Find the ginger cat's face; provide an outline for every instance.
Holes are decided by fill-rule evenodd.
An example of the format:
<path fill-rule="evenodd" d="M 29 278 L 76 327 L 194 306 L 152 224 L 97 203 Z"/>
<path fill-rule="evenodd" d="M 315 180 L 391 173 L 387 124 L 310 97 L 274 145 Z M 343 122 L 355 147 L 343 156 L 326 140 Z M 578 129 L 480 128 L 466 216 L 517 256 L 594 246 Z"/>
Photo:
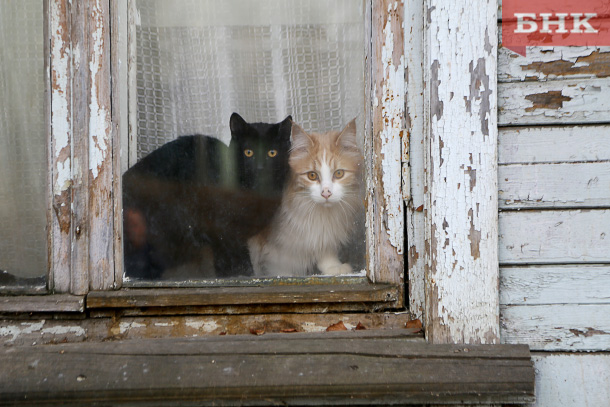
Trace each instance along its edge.
<path fill-rule="evenodd" d="M 360 174 L 361 155 L 356 140 L 356 130 L 355 121 L 351 121 L 341 132 L 330 132 L 321 134 L 313 133 L 307 134 L 297 125 L 293 123 L 292 129 L 293 145 L 290 157 L 290 166 L 294 175 L 293 181 L 297 183 L 299 192 L 307 194 L 314 203 L 329 206 L 344 203 L 346 194 L 353 193 L 358 186 Z"/>

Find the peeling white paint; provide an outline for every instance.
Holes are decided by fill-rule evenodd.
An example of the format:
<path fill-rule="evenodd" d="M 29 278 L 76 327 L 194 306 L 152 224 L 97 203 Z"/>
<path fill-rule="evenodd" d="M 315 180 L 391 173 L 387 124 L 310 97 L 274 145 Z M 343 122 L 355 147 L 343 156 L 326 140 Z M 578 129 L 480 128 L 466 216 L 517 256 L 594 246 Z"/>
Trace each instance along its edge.
<path fill-rule="evenodd" d="M 89 108 L 90 112 L 89 127 L 90 146 L 89 155 L 89 165 L 94 179 L 98 177 L 99 171 L 105 160 L 109 152 L 109 147 L 106 143 L 106 139 L 110 125 L 110 117 L 109 113 L 105 107 L 100 106 L 99 99 L 99 91 L 97 87 L 97 76 L 99 72 L 103 55 L 104 45 L 104 35 L 103 28 L 99 22 L 101 18 L 94 18 L 98 25 L 91 35 L 92 43 L 91 60 L 89 66 L 91 74 L 91 99 Z M 101 8 L 98 0 L 93 6 L 92 16 L 96 16 L 101 14 Z"/>
<path fill-rule="evenodd" d="M 54 32 L 51 48 L 52 67 L 51 76 L 51 104 L 52 108 L 51 121 L 54 154 L 55 158 L 59 157 L 63 150 L 68 147 L 71 130 L 71 119 L 69 107 L 68 88 L 70 53 L 70 46 L 63 41 L 65 27 L 56 23 L 62 19 L 62 12 L 59 2 L 51 2 L 50 15 Z M 53 195 L 60 195 L 71 186 L 70 161 L 70 154 L 65 152 L 65 157 L 63 161 L 57 160 L 56 177 L 53 187 Z"/>
<path fill-rule="evenodd" d="M 155 323 L 154 326 L 161 327 L 169 327 L 174 326 L 177 324 L 174 322 L 158 322 L 160 323 Z"/>
<path fill-rule="evenodd" d="M 120 322 L 119 327 L 119 334 L 123 334 L 133 329 L 142 328 L 146 328 L 146 324 L 139 323 L 135 322 Z"/>
<path fill-rule="evenodd" d="M 7 341 L 11 342 L 15 341 L 18 337 L 25 334 L 29 334 L 40 331 L 46 322 L 43 320 L 38 322 L 24 322 L 18 325 L 11 325 L 3 327 L 0 327 L 0 336 L 11 336 L 11 338 Z"/>
<path fill-rule="evenodd" d="M 41 335 L 47 334 L 56 335 L 74 334 L 76 337 L 86 336 L 86 332 L 85 329 L 79 326 L 58 326 L 60 325 L 52 327 L 41 329 Z"/>
<path fill-rule="evenodd" d="M 323 332 L 325 331 L 327 327 L 319 325 L 313 322 L 305 322 L 301 324 L 302 331 L 307 332 L 313 333 L 317 332 Z"/>
<path fill-rule="evenodd" d="M 382 60 L 384 76 L 381 105 L 383 125 L 380 135 L 382 143 L 381 152 L 383 156 L 382 167 L 383 172 L 382 180 L 386 193 L 386 204 L 383 215 L 390 243 L 396 248 L 398 254 L 402 254 L 404 241 L 403 219 L 402 180 L 402 172 L 401 135 L 405 133 L 404 124 L 405 90 L 405 63 L 404 54 L 400 59 L 399 65 L 395 66 L 393 61 L 394 43 L 394 35 L 389 19 L 383 31 L 385 38 L 382 49 Z"/>
<path fill-rule="evenodd" d="M 202 331 L 206 333 L 210 333 L 216 330 L 221 327 L 213 320 L 208 321 L 196 320 L 186 320 L 185 325 L 198 331 Z"/>

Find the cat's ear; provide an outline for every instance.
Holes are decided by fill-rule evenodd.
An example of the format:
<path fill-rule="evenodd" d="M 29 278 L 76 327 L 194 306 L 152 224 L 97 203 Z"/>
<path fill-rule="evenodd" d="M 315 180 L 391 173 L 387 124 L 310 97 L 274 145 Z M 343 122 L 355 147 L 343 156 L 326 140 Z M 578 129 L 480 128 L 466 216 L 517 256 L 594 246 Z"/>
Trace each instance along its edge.
<path fill-rule="evenodd" d="M 353 120 L 349 122 L 346 126 L 341 132 L 337 138 L 336 145 L 351 150 L 359 150 L 356 134 L 357 134 L 356 119 L 355 117 Z"/>
<path fill-rule="evenodd" d="M 304 153 L 307 154 L 309 148 L 313 143 L 311 138 L 299 125 L 292 121 L 292 127 L 291 133 L 292 137 L 291 156 L 297 156 Z"/>
<path fill-rule="evenodd" d="M 230 129 L 232 134 L 238 134 L 242 132 L 248 125 L 246 121 L 237 113 L 233 113 L 230 118 Z"/>
<path fill-rule="evenodd" d="M 292 126 L 293 120 L 292 122 L 292 118 L 289 114 L 283 121 L 279 123 L 279 133 L 280 139 L 287 141 L 291 140 L 290 139 Z"/>

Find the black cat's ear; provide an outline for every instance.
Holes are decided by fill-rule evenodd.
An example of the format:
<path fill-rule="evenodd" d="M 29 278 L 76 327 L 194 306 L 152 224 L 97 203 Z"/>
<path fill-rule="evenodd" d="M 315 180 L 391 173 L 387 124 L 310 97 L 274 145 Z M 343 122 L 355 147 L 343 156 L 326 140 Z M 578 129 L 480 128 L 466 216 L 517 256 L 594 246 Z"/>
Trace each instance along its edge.
<path fill-rule="evenodd" d="M 283 121 L 279 123 L 279 132 L 278 132 L 280 139 L 282 139 L 289 140 L 291 136 L 291 132 L 293 121 L 292 122 L 292 118 L 289 114 Z"/>
<path fill-rule="evenodd" d="M 233 113 L 230 118 L 230 129 L 232 134 L 236 134 L 242 132 L 248 125 L 246 121 L 237 113 Z"/>
<path fill-rule="evenodd" d="M 336 143 L 337 146 L 341 146 L 346 149 L 360 151 L 357 141 L 357 136 L 356 118 L 352 119 L 341 132 L 337 138 Z"/>

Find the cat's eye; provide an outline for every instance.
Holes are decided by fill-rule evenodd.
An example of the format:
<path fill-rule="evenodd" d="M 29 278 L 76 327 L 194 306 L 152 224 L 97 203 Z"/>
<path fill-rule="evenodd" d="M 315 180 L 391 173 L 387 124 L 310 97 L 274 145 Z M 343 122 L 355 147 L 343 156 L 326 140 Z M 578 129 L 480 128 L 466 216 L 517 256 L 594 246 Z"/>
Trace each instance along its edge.
<path fill-rule="evenodd" d="M 277 156 L 277 150 L 269 150 L 267 154 L 268 154 L 268 156 L 272 158 L 276 156 Z"/>
<path fill-rule="evenodd" d="M 307 175 L 308 179 L 312 181 L 316 181 L 318 178 L 318 174 L 316 172 L 312 171 L 310 172 L 308 172 Z"/>
<path fill-rule="evenodd" d="M 247 157 L 252 157 L 254 154 L 253 150 L 249 149 L 245 149 L 247 150 L 244 150 L 244 155 Z"/>
<path fill-rule="evenodd" d="M 345 174 L 344 170 L 343 170 L 339 169 L 341 170 L 336 170 L 334 173 L 334 178 L 337 179 L 341 179 L 344 175 Z"/>

